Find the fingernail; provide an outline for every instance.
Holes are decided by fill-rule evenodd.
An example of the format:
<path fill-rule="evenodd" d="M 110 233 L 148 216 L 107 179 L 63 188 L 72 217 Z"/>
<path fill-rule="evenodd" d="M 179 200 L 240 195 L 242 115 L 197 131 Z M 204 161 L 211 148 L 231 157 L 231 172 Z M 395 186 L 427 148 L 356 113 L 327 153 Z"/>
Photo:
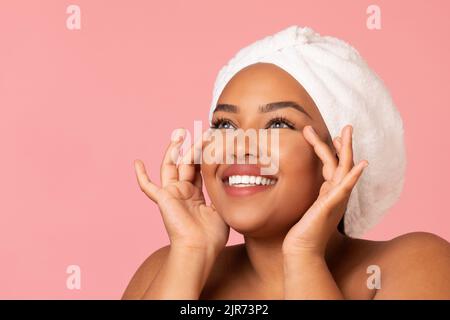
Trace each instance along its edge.
<path fill-rule="evenodd" d="M 184 128 L 180 128 L 176 130 L 174 134 L 174 142 L 180 142 L 184 137 L 185 133 L 185 129 Z"/>

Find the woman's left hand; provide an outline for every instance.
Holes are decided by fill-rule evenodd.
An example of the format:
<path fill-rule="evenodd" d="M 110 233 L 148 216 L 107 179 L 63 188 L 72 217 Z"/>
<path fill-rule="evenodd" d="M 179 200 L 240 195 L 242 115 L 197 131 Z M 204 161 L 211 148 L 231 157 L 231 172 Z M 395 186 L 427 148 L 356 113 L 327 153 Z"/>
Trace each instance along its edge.
<path fill-rule="evenodd" d="M 352 135 L 352 125 L 346 125 L 342 131 L 342 140 L 339 136 L 332 140 L 338 154 L 339 161 L 330 148 L 317 134 L 311 126 L 306 126 L 303 130 L 303 134 L 305 138 L 312 146 L 316 153 L 323 163 L 323 175 L 325 180 L 320 189 L 318 198 L 302 217 L 289 231 L 284 240 L 282 249 L 285 255 L 295 255 L 310 254 L 324 256 L 328 241 L 344 214 L 352 190 L 356 184 L 364 169 L 368 164 L 368 160 L 362 160 L 355 166 L 353 162 Z"/>

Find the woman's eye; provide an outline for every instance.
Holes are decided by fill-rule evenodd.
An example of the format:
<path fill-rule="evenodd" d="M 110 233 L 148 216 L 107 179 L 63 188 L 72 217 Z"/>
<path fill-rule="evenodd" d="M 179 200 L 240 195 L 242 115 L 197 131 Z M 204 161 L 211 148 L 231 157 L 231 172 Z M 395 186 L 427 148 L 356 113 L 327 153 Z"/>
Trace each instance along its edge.
<path fill-rule="evenodd" d="M 234 128 L 230 122 L 226 121 L 222 123 L 219 127 L 219 128 L 228 129 Z"/>
<path fill-rule="evenodd" d="M 290 129 L 294 128 L 293 125 L 289 124 L 287 121 L 279 119 L 271 121 L 271 122 L 268 127 L 268 128 L 277 129 L 289 128 Z"/>
<path fill-rule="evenodd" d="M 230 121 L 226 120 L 218 120 L 220 121 L 216 121 L 213 125 L 213 128 L 216 129 L 235 129 L 235 128 Z"/>
<path fill-rule="evenodd" d="M 295 125 L 286 119 L 280 118 L 276 118 L 272 120 L 266 125 L 265 129 L 295 129 Z M 231 129 L 236 130 L 237 126 L 230 120 L 224 119 L 216 119 L 212 124 L 211 128 L 216 129 Z"/>
<path fill-rule="evenodd" d="M 285 123 L 280 121 L 276 121 L 272 123 L 269 127 L 270 128 L 288 128 L 288 125 Z"/>

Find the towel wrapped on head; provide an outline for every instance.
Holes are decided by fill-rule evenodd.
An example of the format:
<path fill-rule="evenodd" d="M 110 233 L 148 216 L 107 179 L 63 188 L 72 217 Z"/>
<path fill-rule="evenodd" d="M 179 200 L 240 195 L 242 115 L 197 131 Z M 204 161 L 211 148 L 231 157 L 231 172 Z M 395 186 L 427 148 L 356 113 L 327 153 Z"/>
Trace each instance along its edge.
<path fill-rule="evenodd" d="M 329 36 L 322 36 L 308 27 L 300 27 L 294 25 L 257 41 L 239 51 L 220 71 L 215 82 L 209 117 L 210 122 L 219 97 L 226 84 L 239 71 L 245 67 L 258 62 L 272 63 L 286 71 L 302 85 L 311 97 L 321 114 L 332 138 L 339 135 L 342 128 L 349 123 L 354 127 L 353 142 L 354 162 L 358 163 L 361 159 L 367 159 L 370 163 L 352 191 L 344 218 L 344 225 L 346 234 L 353 237 L 359 236 L 375 225 L 386 211 L 393 205 L 400 195 L 403 187 L 406 161 L 402 119 L 393 102 L 391 95 L 380 78 L 372 71 L 356 49 L 342 40 Z"/>

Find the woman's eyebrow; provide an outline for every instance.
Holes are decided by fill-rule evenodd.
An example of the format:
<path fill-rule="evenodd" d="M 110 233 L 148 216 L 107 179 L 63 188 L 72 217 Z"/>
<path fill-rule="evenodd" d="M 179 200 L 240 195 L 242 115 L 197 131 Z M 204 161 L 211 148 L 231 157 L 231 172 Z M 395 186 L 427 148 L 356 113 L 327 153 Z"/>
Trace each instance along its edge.
<path fill-rule="evenodd" d="M 280 101 L 278 102 L 274 102 L 259 106 L 259 112 L 263 113 L 275 111 L 284 108 L 293 108 L 303 113 L 309 117 L 311 120 L 312 118 L 307 112 L 304 108 L 297 103 L 293 101 Z M 229 104 L 218 104 L 214 110 L 214 112 L 219 111 L 221 111 L 233 113 L 238 113 L 239 111 L 239 107 L 235 105 Z"/>
<path fill-rule="evenodd" d="M 259 106 L 259 111 L 264 113 L 266 112 L 270 112 L 278 110 L 284 108 L 293 108 L 303 113 L 309 117 L 311 120 L 312 118 L 302 106 L 297 103 L 293 101 L 280 101 L 278 102 L 274 102 Z"/>
<path fill-rule="evenodd" d="M 238 109 L 240 109 L 236 106 L 231 104 L 217 104 L 216 109 L 215 107 L 214 112 L 219 111 L 229 112 L 234 113 L 238 113 Z"/>

